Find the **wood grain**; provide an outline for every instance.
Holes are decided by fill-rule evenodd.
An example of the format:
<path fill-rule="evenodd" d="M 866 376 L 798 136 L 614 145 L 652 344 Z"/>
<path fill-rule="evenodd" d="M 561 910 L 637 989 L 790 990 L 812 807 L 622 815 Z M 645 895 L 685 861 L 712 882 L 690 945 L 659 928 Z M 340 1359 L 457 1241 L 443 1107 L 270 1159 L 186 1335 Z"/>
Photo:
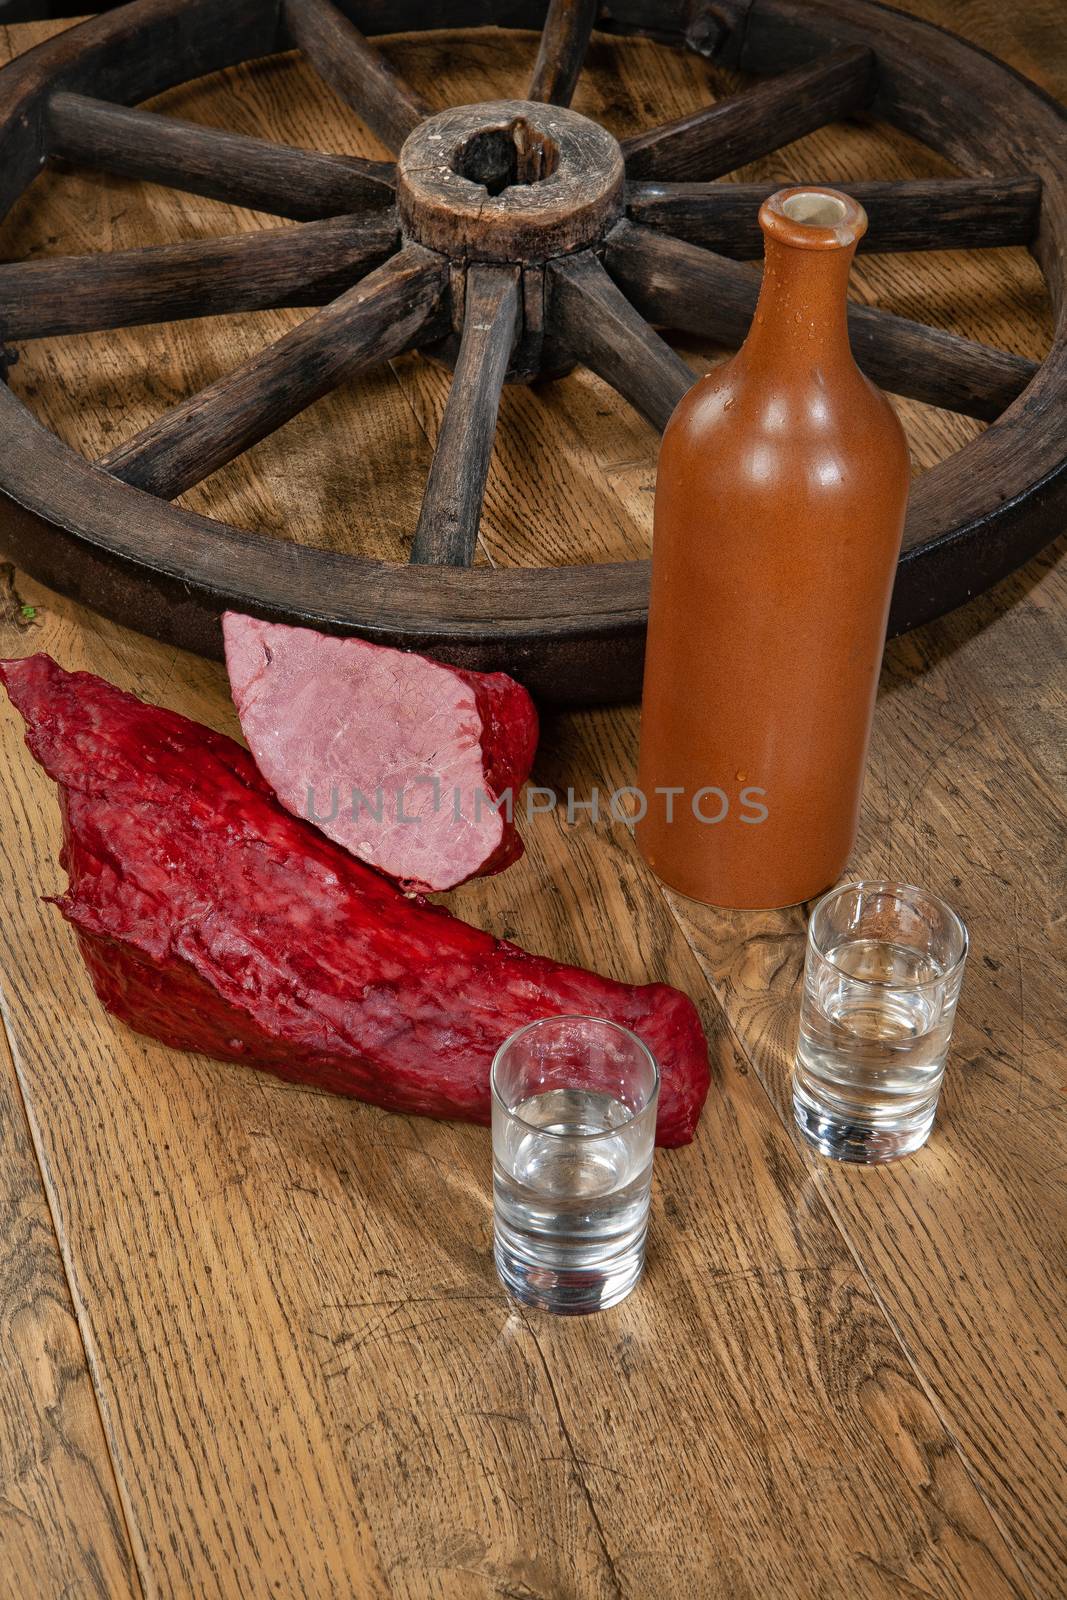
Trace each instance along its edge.
<path fill-rule="evenodd" d="M 313 219 L 356 210 L 360 206 L 389 206 L 393 199 L 392 168 L 390 164 L 305 150 L 140 109 L 115 106 L 89 97 L 60 92 L 50 97 L 46 117 L 46 145 L 52 157 L 121 176 L 163 184 L 194 194 L 297 219 Z"/>
<path fill-rule="evenodd" d="M 285 23 L 292 38 L 325 80 L 347 101 L 390 148 L 398 151 L 413 129 L 432 112 L 429 103 L 407 85 L 386 58 L 330 0 L 284 0 Z"/>
<path fill-rule="evenodd" d="M 376 271 L 240 367 L 177 406 L 131 440 L 102 457 L 98 465 L 115 476 L 164 498 L 173 498 L 258 441 L 348 377 L 441 333 L 445 274 L 442 259 L 416 245 L 408 245 Z"/>
<path fill-rule="evenodd" d="M 623 151 L 628 178 L 713 179 L 731 171 L 820 127 L 862 108 L 874 89 L 874 60 L 869 50 L 851 48 L 774 76 L 736 96 L 623 141 Z"/>
<path fill-rule="evenodd" d="M 652 426 L 661 432 L 678 403 L 695 379 L 682 358 L 648 325 L 608 275 L 597 256 L 589 251 L 549 263 L 550 298 L 563 346 L 634 405 Z"/>
<path fill-rule="evenodd" d="M 0 1033 L 0 1390 L 0 1591 L 4 1596 L 75 1595 L 114 1600 L 141 1595 L 119 1495 L 61 1253 L 6 1035 Z M 23 864 L 9 853 L 14 832 L 5 827 L 0 848 L 0 883 L 6 905 L 18 896 Z M 18 624 L 0 624 L 0 637 L 9 649 Z"/>
<path fill-rule="evenodd" d="M 17 717 L 0 710 L 0 864 L 5 872 L 0 984 L 52 1215 L 56 1217 L 119 1490 L 146 1594 L 575 1598 L 805 1600 L 818 1596 L 1059 1599 L 1067 1579 L 1062 1454 L 1064 988 L 1065 580 L 1048 560 L 891 651 L 878 714 L 857 870 L 894 871 L 941 888 L 968 917 L 974 942 L 941 1122 L 927 1151 L 892 1169 L 857 1173 L 813 1162 L 793 1141 L 785 1097 L 802 919 L 704 913 L 663 895 L 633 851 L 628 831 L 565 807 L 633 777 L 638 718 L 631 709 L 546 716 L 535 781 L 561 790 L 565 804 L 526 827 L 528 855 L 507 873 L 450 897 L 455 909 L 501 934 L 623 978 L 664 977 L 695 994 L 710 1025 L 715 1082 L 696 1145 L 657 1163 L 649 1277 L 628 1303 L 577 1326 L 518 1315 L 500 1296 L 489 1261 L 489 1162 L 481 1131 L 394 1117 L 141 1041 L 101 1015 L 64 924 L 34 897 L 61 884 L 54 792 L 24 751 Z M 338 546 L 404 552 L 451 380 L 444 369 L 407 355 L 302 415 L 186 498 L 278 540 L 301 533 Z M 582 370 L 552 386 L 504 390 L 480 536 L 482 558 L 499 564 L 622 559 L 647 553 L 656 435 L 602 380 Z M 286 331 L 298 315 L 275 310 L 203 329 L 194 322 L 33 343 L 10 380 L 90 457 Z M 88 1551 L 106 1548 L 106 1472 L 78 1422 L 77 1494 L 56 1443 L 37 1334 L 23 1356 L 0 1359 L 0 1412 L 30 1470 L 14 1497 L 43 1592 L 100 1593 Z M 863 259 L 853 279 L 858 297 L 1033 359 L 1041 355 L 1048 317 L 1031 260 L 1015 251 Z M 232 733 L 236 727 L 219 667 L 144 640 L 24 580 L 0 646 L 12 654 L 39 648 Z M 46 173 L 22 203 L 8 233 L 66 253 L 261 228 L 255 215 L 132 183 Z M 165 98 L 176 115 L 223 116 L 246 134 L 346 150 L 352 123 L 323 112 L 306 68 L 257 64 Z M 650 100 L 664 117 L 683 116 L 707 100 L 704 62 L 595 34 L 574 103 L 635 132 Z M 537 41 L 490 32 L 467 46 L 441 34 L 385 46 L 413 86 L 445 103 L 520 93 Z M 789 155 L 830 180 L 915 174 L 915 151 L 891 133 L 855 125 L 812 136 Z M 979 435 L 979 423 L 902 401 L 917 470 Z M 1011 19 L 969 2 L 966 14 L 1011 45 Z M 680 348 L 694 366 L 718 358 L 715 346 L 689 339 Z M 773 157 L 742 176 L 755 184 L 782 176 Z M 54 25 L 0 32 L 20 48 Z M 103 1593 L 126 1593 L 117 1552 Z M 90 1370 L 73 1347 L 62 1370 Z"/>
<path fill-rule="evenodd" d="M 394 213 L 384 211 L 369 218 L 333 218 L 292 227 L 237 234 L 231 237 L 82 256 L 60 256 L 0 265 L 0 337 L 25 339 L 291 305 L 309 306 L 333 299 L 399 248 L 399 236 Z"/>
<path fill-rule="evenodd" d="M 859 1595 L 888 1596 L 898 1579 L 930 1594 L 1024 1595 L 1012 1558 L 900 1346 L 712 1001 L 707 1009 L 717 1079 L 697 1147 L 658 1166 L 654 1256 L 643 1292 L 617 1311 L 567 1332 L 513 1311 L 495 1284 L 487 1249 L 490 1216 L 485 1133 L 394 1117 L 160 1048 L 130 1035 L 99 1012 L 65 929 L 46 906 L 28 905 L 26 931 L 1 935 L 14 1027 L 24 1037 L 34 991 L 36 1029 L 79 1057 L 31 1056 L 25 1074 L 70 1216 L 71 1249 L 85 1265 L 104 1402 L 115 1418 L 113 1447 L 154 1579 L 173 1594 L 209 1581 L 224 1594 L 281 1584 L 288 1594 L 329 1594 L 344 1580 L 362 1592 L 407 1595 L 534 1593 L 745 1596 L 806 1593 L 813 1566 L 830 1593 L 845 1559 Z M 466 889 L 456 902 L 497 931 L 620 975 L 662 975 L 701 995 L 700 971 L 627 836 L 555 813 L 538 819 L 524 876 Z M 65 602 L 42 611 L 32 642 L 231 728 L 217 668 L 165 653 L 96 619 L 84 628 Z M 615 772 L 633 742 L 634 714 L 626 712 L 560 722 L 547 736 L 537 781 L 577 789 Z M 26 847 L 42 863 L 55 860 L 56 820 L 50 789 L 19 752 L 17 718 L 2 714 L 9 773 L 35 801 Z M 166 1238 L 166 1270 L 109 1271 L 116 1250 L 141 1256 Z M 60 1126 L 84 1128 L 82 1157 L 55 1137 Z M 45 963 L 65 974 L 61 991 L 40 984 Z M 61 1028 L 64 1005 L 80 1017 L 76 1043 Z M 159 1178 L 130 1152 L 158 1151 Z"/>
<path fill-rule="evenodd" d="M 449 397 L 439 433 L 412 546 L 411 561 L 468 567 L 474 559 L 485 487 L 504 378 L 520 326 L 519 268 L 475 263 L 466 275 L 463 332 Z"/>
<path fill-rule="evenodd" d="M 1038 229 L 1041 188 L 1038 178 L 1014 177 L 997 179 L 951 179 L 893 183 L 849 182 L 847 192 L 867 210 L 868 227 L 857 246 L 861 252 L 879 251 L 969 249 L 1031 243 Z M 756 259 L 763 255 L 763 238 L 757 217 L 761 203 L 784 184 L 635 182 L 627 185 L 627 213 L 633 220 L 736 259 Z"/>
<path fill-rule="evenodd" d="M 597 10 L 597 0 L 550 0 L 529 90 L 528 98 L 561 105 L 569 105 L 583 64 Z"/>

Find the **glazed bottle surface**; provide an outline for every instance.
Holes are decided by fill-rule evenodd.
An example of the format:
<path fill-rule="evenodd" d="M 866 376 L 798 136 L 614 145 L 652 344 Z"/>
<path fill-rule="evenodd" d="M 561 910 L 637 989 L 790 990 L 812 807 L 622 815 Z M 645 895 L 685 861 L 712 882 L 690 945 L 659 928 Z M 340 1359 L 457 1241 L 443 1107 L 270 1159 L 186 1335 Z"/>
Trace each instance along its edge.
<path fill-rule="evenodd" d="M 644 857 L 665 883 L 699 900 L 728 907 L 771 908 L 810 899 L 841 876 L 854 843 L 866 753 L 909 484 L 909 452 L 892 405 L 858 370 L 849 347 L 845 299 L 851 260 L 867 219 L 858 203 L 830 189 L 783 190 L 764 203 L 765 267 L 754 323 L 740 352 L 699 381 L 680 402 L 664 433 L 657 476 L 651 594 L 638 781 L 647 807 L 636 833 Z"/>

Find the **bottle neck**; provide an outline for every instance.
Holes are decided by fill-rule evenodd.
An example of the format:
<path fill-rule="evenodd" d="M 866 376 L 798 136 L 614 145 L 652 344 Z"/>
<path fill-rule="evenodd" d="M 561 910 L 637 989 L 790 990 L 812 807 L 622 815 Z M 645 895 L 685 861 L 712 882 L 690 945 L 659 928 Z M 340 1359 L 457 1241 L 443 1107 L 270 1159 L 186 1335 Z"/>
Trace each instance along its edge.
<path fill-rule="evenodd" d="M 847 284 L 856 241 L 830 249 L 814 249 L 791 245 L 769 234 L 765 237 L 765 261 L 762 283 L 754 318 L 743 348 L 748 361 L 787 360 L 792 369 L 854 367 L 847 327 Z"/>

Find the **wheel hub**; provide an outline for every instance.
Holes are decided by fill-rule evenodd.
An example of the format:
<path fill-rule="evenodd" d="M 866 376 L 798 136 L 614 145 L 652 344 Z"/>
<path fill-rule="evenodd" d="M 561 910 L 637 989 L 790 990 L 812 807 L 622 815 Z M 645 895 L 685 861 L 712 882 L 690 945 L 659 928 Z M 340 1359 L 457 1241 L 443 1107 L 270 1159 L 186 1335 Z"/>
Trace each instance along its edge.
<path fill-rule="evenodd" d="M 533 265 L 598 243 L 622 213 L 624 167 L 619 142 L 601 126 L 569 109 L 526 100 L 503 100 L 453 108 L 424 120 L 406 139 L 398 159 L 397 190 L 401 223 L 405 236 L 458 262 L 491 261 Z"/>

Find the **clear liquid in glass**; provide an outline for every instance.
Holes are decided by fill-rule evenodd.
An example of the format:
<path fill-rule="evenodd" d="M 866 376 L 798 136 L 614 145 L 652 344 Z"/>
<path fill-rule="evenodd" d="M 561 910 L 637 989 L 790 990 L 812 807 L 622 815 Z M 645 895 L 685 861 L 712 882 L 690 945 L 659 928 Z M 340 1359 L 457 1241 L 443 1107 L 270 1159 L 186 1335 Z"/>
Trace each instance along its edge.
<path fill-rule="evenodd" d="M 859 1161 L 881 1161 L 916 1150 L 925 1142 L 933 1122 L 942 1081 L 962 972 L 941 983 L 945 970 L 929 953 L 885 940 L 845 938 L 825 950 L 826 960 L 807 964 L 794 1078 L 794 1105 L 800 1130 L 824 1155 Z"/>
<path fill-rule="evenodd" d="M 553 1311 L 580 1313 L 613 1305 L 632 1289 L 642 1269 L 652 1173 L 652 1150 L 647 1126 L 609 1093 L 567 1088 L 537 1093 L 514 1107 L 513 1114 L 494 1135 L 495 1256 L 504 1284 L 518 1299 L 541 1305 L 550 1297 Z"/>

